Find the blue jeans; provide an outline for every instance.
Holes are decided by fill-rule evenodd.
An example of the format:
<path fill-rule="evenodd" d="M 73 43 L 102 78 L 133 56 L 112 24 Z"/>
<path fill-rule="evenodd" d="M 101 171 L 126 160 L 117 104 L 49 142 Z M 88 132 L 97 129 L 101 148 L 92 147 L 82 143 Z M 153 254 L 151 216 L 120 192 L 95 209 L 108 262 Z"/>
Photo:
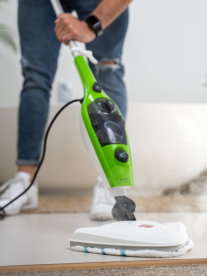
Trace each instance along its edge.
<path fill-rule="evenodd" d="M 57 61 L 61 44 L 57 39 L 54 32 L 54 22 L 56 17 L 49 0 L 19 0 L 18 17 L 18 24 L 20 36 L 21 49 L 22 57 L 21 62 L 24 79 L 19 110 L 18 125 L 18 150 L 17 165 L 37 165 L 40 157 L 42 141 L 48 116 L 50 92 L 57 66 Z M 106 93 L 112 98 L 119 107 L 124 117 L 126 116 L 126 110 L 127 98 L 125 85 L 123 79 L 124 71 L 124 67 L 121 62 L 122 50 L 128 24 L 128 8 L 105 30 L 102 36 L 87 44 L 86 48 L 93 51 L 95 58 L 100 62 L 95 66 L 90 64 L 91 69 Z M 86 19 L 93 10 L 94 10 L 101 0 L 61 0 L 65 12 L 69 12 L 76 10 L 80 20 Z M 102 65 L 103 60 L 116 61 L 115 65 Z"/>

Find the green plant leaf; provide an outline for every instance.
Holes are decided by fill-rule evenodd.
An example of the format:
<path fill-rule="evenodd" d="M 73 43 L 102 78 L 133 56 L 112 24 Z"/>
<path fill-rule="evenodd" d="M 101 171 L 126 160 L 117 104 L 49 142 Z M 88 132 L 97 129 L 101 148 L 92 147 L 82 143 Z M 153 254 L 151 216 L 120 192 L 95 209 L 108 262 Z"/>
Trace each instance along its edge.
<path fill-rule="evenodd" d="M 7 46 L 15 52 L 17 51 L 17 47 L 16 43 L 14 39 L 15 33 L 15 31 L 11 29 L 7 26 L 3 24 L 0 24 L 0 42 L 6 46 Z M 2 0 L 0 0 L 0 1 L 4 1 Z"/>

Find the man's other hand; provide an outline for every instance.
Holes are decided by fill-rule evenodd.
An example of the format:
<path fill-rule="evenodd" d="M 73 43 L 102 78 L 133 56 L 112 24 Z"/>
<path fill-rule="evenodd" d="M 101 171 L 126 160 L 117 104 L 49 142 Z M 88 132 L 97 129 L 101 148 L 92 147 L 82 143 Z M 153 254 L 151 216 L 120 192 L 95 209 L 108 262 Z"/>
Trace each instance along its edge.
<path fill-rule="evenodd" d="M 81 21 L 70 13 L 64 13 L 59 15 L 57 20 L 55 22 L 56 25 L 55 30 L 56 35 L 57 39 L 67 45 L 70 40 L 73 40 L 85 43 L 91 42 L 96 36 L 94 31 L 90 29 L 86 22 L 85 21 Z"/>

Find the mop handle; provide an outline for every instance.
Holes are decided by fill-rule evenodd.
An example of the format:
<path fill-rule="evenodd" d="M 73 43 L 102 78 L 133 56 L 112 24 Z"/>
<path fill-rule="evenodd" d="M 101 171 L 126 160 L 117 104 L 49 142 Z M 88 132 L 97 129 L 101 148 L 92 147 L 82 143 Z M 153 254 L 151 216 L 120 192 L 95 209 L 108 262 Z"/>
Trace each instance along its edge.
<path fill-rule="evenodd" d="M 69 44 L 72 54 L 74 57 L 82 55 L 86 57 L 90 60 L 91 63 L 96 64 L 99 62 L 93 57 L 93 55 L 92 51 L 81 49 L 78 46 L 76 42 L 77 41 L 71 40 L 70 39 Z M 52 6 L 57 17 L 62 13 L 64 13 L 64 11 L 59 0 L 50 0 Z"/>

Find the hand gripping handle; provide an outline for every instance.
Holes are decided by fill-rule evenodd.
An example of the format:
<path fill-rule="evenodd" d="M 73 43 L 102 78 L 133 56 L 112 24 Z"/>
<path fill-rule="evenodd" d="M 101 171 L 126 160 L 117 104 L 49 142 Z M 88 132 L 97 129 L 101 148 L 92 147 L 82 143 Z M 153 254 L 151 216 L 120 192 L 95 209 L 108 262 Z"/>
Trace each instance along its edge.
<path fill-rule="evenodd" d="M 82 55 L 86 57 L 90 60 L 91 63 L 96 64 L 99 62 L 93 57 L 93 55 L 92 51 L 84 50 L 79 48 L 76 42 L 77 41 L 71 40 L 69 42 L 69 45 L 71 49 L 72 55 L 75 57 L 79 55 Z M 64 13 L 64 11 L 59 0 L 50 0 L 52 6 L 57 17 L 62 13 Z"/>

